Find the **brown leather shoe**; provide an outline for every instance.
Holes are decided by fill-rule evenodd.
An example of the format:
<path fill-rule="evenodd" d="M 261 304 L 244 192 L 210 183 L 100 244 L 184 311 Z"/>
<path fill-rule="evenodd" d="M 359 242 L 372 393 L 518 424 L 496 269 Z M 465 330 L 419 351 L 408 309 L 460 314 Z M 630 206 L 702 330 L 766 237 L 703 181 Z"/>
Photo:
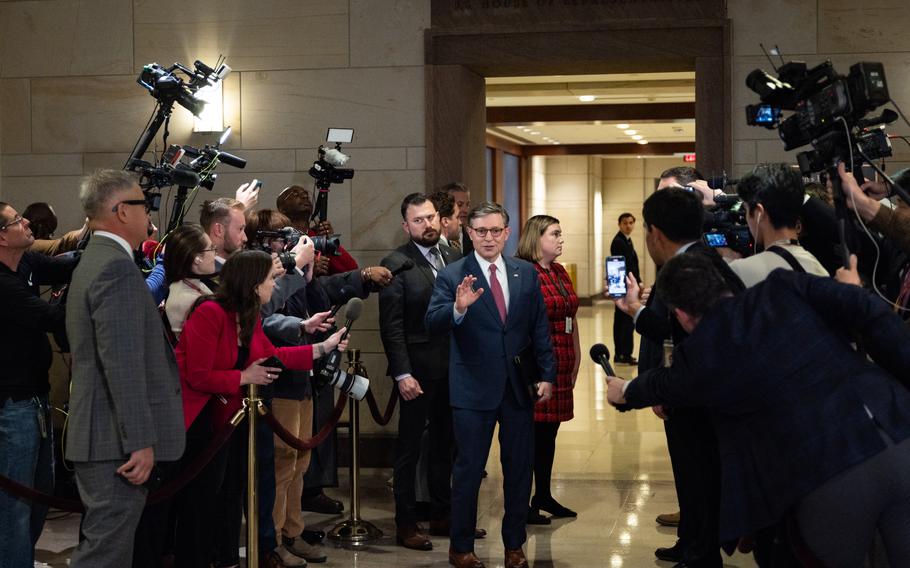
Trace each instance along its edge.
<path fill-rule="evenodd" d="M 680 523 L 680 512 L 676 512 L 672 513 L 661 514 L 657 516 L 656 521 L 659 524 L 663 526 L 678 527 Z"/>
<path fill-rule="evenodd" d="M 529 566 L 528 562 L 521 548 L 514 550 L 505 550 L 505 568 L 528 568 Z"/>
<path fill-rule="evenodd" d="M 484 563 L 480 561 L 474 552 L 458 553 L 450 548 L 449 551 L 449 563 L 457 568 L 485 568 Z"/>
<path fill-rule="evenodd" d="M 433 549 L 432 543 L 426 535 L 420 532 L 416 524 L 410 524 L 408 525 L 399 525 L 397 528 L 396 540 L 398 544 L 406 548 L 415 550 L 428 551 Z"/>

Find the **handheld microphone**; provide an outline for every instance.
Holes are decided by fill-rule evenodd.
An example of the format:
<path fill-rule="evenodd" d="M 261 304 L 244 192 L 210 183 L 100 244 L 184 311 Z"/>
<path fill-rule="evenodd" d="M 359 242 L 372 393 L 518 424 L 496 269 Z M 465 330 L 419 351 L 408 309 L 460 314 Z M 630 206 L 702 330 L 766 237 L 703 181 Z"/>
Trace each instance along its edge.
<path fill-rule="evenodd" d="M 318 387 L 320 388 L 334 379 L 341 362 L 341 352 L 336 348 L 326 356 L 326 360 L 324 365 L 319 372 Z M 347 302 L 345 331 L 340 340 L 346 339 L 354 322 L 360 317 L 363 307 L 362 299 L 354 297 Z"/>
<path fill-rule="evenodd" d="M 391 271 L 392 277 L 396 276 L 401 273 L 409 270 L 413 268 L 416 264 L 410 259 L 406 259 L 400 266 L 395 269 Z"/>
<path fill-rule="evenodd" d="M 595 344 L 590 349 L 589 353 L 592 360 L 601 366 L 605 373 L 609 376 L 615 377 L 617 376 L 609 361 L 610 357 L 609 349 L 604 344 Z"/>
<path fill-rule="evenodd" d="M 346 329 L 345 333 L 342 335 L 341 340 L 346 339 L 354 322 L 360 317 L 363 309 L 363 301 L 357 297 L 353 297 L 346 303 L 346 321 L 345 325 Z"/>

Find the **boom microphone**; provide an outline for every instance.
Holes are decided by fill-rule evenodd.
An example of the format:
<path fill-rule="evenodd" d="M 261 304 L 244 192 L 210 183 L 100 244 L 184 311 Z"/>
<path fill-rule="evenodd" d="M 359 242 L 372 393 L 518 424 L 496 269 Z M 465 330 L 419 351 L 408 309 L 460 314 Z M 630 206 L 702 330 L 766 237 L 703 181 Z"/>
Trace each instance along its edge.
<path fill-rule="evenodd" d="M 589 353 L 591 358 L 595 363 L 599 364 L 607 375 L 613 377 L 617 376 L 609 362 L 610 356 L 609 349 L 604 345 L 599 343 L 592 346 Z"/>
<path fill-rule="evenodd" d="M 409 270 L 413 268 L 416 264 L 410 259 L 406 259 L 400 266 L 395 269 L 391 271 L 392 277 L 396 276 L 401 273 Z"/>

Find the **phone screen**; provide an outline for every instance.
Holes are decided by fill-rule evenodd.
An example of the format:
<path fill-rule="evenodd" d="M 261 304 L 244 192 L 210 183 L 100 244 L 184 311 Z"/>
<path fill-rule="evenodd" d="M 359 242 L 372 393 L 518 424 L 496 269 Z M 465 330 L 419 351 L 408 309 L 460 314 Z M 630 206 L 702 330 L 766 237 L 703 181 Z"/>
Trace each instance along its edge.
<path fill-rule="evenodd" d="M 625 296 L 626 292 L 626 265 L 625 258 L 621 256 L 612 256 L 606 258 L 606 268 L 608 288 L 608 294 L 615 297 Z"/>

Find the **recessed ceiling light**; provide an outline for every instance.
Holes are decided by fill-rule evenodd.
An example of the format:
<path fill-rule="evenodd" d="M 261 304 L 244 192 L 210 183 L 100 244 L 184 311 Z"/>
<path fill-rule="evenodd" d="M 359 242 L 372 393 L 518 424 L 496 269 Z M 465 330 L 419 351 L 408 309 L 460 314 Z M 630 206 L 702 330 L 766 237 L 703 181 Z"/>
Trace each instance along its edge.
<path fill-rule="evenodd" d="M 628 130 L 624 130 L 624 133 L 631 136 L 637 134 L 637 131 L 632 129 L 626 129 Z"/>
<path fill-rule="evenodd" d="M 558 145 L 561 143 L 558 141 L 554 141 L 550 143 L 554 145 Z"/>
<path fill-rule="evenodd" d="M 648 142 L 647 140 L 638 140 L 637 143 L 641 145 L 645 145 L 649 143 Z"/>
<path fill-rule="evenodd" d="M 520 126 L 517 128 L 523 131 L 527 131 L 526 132 L 530 130 L 530 129 L 524 126 Z"/>
<path fill-rule="evenodd" d="M 622 130 L 628 129 L 631 126 L 628 124 L 622 123 L 614 125 L 619 129 Z"/>
<path fill-rule="evenodd" d="M 533 135 L 540 135 L 540 132 L 538 131 L 530 131 L 530 134 Z"/>
<path fill-rule="evenodd" d="M 641 135 L 637 135 L 637 134 L 633 136 L 632 135 L 632 139 L 637 140 L 642 140 L 643 138 L 643 136 Z"/>
<path fill-rule="evenodd" d="M 580 95 L 582 96 L 578 96 L 579 101 L 584 102 L 591 102 L 595 100 L 597 98 L 593 95 Z"/>

